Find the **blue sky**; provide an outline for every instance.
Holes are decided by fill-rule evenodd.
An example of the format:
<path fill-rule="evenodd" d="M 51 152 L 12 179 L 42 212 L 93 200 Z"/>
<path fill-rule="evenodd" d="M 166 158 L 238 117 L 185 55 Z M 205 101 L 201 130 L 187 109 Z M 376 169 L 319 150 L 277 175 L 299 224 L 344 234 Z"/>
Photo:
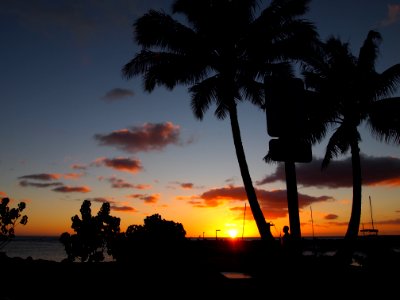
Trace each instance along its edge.
<path fill-rule="evenodd" d="M 113 214 L 120 217 L 123 225 L 141 224 L 146 215 L 159 213 L 165 218 L 183 223 L 190 236 L 213 235 L 216 228 L 240 228 L 245 200 L 241 188 L 242 183 L 234 150 L 229 122 L 215 119 L 212 107 L 201 122 L 193 117 L 186 87 L 177 87 L 172 92 L 158 87 L 150 94 L 143 91 L 140 77 L 126 81 L 121 74 L 121 69 L 139 49 L 133 39 L 131 23 L 151 8 L 169 11 L 172 1 L 96 1 L 92 0 L 74 1 L 61 0 L 53 1 L 3 0 L 0 4 L 1 59 L 0 136 L 0 196 L 7 196 L 16 201 L 26 201 L 29 223 L 21 231 L 30 234 L 44 233 L 57 234 L 69 230 L 71 216 L 78 213 L 83 199 L 92 199 L 94 211 L 106 200 L 112 202 Z M 377 67 L 378 71 L 400 62 L 400 1 L 340 1 L 316 0 L 311 2 L 309 13 L 304 17 L 315 23 L 322 39 L 335 35 L 349 42 L 355 55 L 370 29 L 378 30 L 383 37 Z M 262 198 L 265 217 L 276 224 L 276 235 L 288 221 L 282 175 L 277 164 L 266 165 L 262 160 L 267 151 L 268 141 L 265 114 L 247 102 L 239 105 L 239 117 L 244 145 L 252 178 Z M 400 234 L 400 158 L 399 147 L 378 143 L 363 129 L 361 149 L 365 155 L 366 183 L 363 189 L 363 204 L 370 194 L 373 200 L 375 221 L 386 233 Z M 324 143 L 313 147 L 314 164 L 299 165 L 299 191 L 303 196 L 301 204 L 302 232 L 310 234 L 310 204 L 313 209 L 317 234 L 339 234 L 345 231 L 351 208 L 351 189 L 346 182 L 334 187 L 327 181 L 317 183 L 321 177 L 313 170 L 307 169 L 317 165 L 325 147 Z M 346 178 L 339 164 L 331 178 Z M 248 235 L 256 234 L 253 222 L 249 219 Z M 368 214 L 367 205 L 361 220 L 367 223 Z M 257 185 L 265 179 L 268 183 Z"/>

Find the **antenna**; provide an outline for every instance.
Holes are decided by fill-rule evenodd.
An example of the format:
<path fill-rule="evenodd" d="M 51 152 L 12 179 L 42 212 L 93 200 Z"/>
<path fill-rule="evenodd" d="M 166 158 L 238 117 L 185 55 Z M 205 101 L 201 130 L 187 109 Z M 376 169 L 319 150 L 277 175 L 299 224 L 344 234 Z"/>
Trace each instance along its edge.
<path fill-rule="evenodd" d="M 242 239 L 243 241 L 244 233 L 245 220 L 246 208 L 246 201 L 245 204 L 244 211 L 243 220 L 243 224 L 242 235 Z"/>

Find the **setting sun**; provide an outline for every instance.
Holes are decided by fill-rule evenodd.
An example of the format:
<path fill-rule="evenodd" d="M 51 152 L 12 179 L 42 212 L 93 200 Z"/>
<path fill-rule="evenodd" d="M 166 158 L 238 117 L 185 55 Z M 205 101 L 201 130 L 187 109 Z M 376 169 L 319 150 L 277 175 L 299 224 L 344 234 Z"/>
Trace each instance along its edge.
<path fill-rule="evenodd" d="M 228 233 L 231 238 L 236 238 L 238 233 L 237 229 L 230 229 L 229 228 Z"/>

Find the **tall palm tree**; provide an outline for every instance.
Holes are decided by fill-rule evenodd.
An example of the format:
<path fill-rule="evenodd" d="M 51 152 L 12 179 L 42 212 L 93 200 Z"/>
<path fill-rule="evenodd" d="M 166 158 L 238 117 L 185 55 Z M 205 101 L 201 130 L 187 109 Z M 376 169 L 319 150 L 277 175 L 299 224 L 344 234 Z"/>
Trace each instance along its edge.
<path fill-rule="evenodd" d="M 400 144 L 400 98 L 393 96 L 400 83 L 400 64 L 396 64 L 379 73 L 375 70 L 375 65 L 379 51 L 379 44 L 382 38 L 379 32 L 370 30 L 360 50 L 358 57 L 354 56 L 349 49 L 349 44 L 341 42 L 339 38 L 330 37 L 321 48 L 318 56 L 305 67 L 304 73 L 306 84 L 323 98 L 326 110 L 332 113 L 328 122 L 334 127 L 334 131 L 328 142 L 322 168 L 326 168 L 332 159 L 341 154 L 345 154 L 350 150 L 352 163 L 353 195 L 351 214 L 345 238 L 345 248 L 342 253 L 347 259 L 352 252 L 354 243 L 358 236 L 361 213 L 362 185 L 360 154 L 359 144 L 362 139 L 358 130 L 360 125 L 366 124 L 373 135 L 377 140 Z"/>
<path fill-rule="evenodd" d="M 252 212 L 262 239 L 272 241 L 273 237 L 270 230 L 270 225 L 265 219 L 257 198 L 246 160 L 238 119 L 237 103 L 247 100 L 256 105 L 262 106 L 264 98 L 262 78 L 272 67 L 290 69 L 287 64 L 275 64 L 281 59 L 288 57 L 296 58 L 301 55 L 302 46 L 294 47 L 294 45 L 308 45 L 302 41 L 315 37 L 316 33 L 312 24 L 298 17 L 306 12 L 309 0 L 273 0 L 267 8 L 260 9 L 263 1 L 251 0 L 177 0 L 173 3 L 172 11 L 186 16 L 186 23 L 180 22 L 161 11 L 151 10 L 134 22 L 135 40 L 143 48 L 123 67 L 123 73 L 128 79 L 134 76 L 143 75 L 144 89 L 150 92 L 160 84 L 172 90 L 178 84 L 188 85 L 191 96 L 191 108 L 196 118 L 202 120 L 205 113 L 213 103 L 216 107 L 215 116 L 219 119 L 229 118 L 238 162 L 244 186 Z"/>

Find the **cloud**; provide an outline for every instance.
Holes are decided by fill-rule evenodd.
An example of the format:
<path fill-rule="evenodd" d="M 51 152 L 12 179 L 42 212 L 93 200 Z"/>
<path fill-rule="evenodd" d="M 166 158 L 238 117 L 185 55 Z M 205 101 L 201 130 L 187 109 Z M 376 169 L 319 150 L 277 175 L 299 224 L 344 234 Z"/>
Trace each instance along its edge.
<path fill-rule="evenodd" d="M 70 166 L 72 167 L 70 168 L 77 170 L 86 170 L 87 168 L 87 166 L 86 165 L 78 164 L 74 164 Z"/>
<path fill-rule="evenodd" d="M 381 22 L 381 26 L 388 26 L 398 22 L 400 19 L 400 4 L 388 4 L 388 13 L 387 17 L 383 20 Z"/>
<path fill-rule="evenodd" d="M 115 211 L 128 212 L 137 212 L 137 211 L 134 207 L 128 206 L 121 206 L 116 203 L 117 202 L 111 199 L 113 198 L 107 197 L 96 197 L 92 198 L 89 198 L 90 201 L 100 203 L 106 203 L 106 202 L 110 203 L 110 209 Z"/>
<path fill-rule="evenodd" d="M 92 165 L 99 166 L 105 166 L 121 171 L 133 173 L 137 173 L 143 170 L 143 168 L 140 160 L 131 158 L 122 157 L 112 158 L 112 159 L 101 157 L 103 158 L 97 158 L 93 163 L 92 161 Z"/>
<path fill-rule="evenodd" d="M 107 180 L 111 183 L 111 187 L 117 189 L 132 188 L 140 190 L 145 190 L 151 188 L 151 185 L 147 184 L 133 184 L 128 182 L 123 179 L 112 176 L 114 177 L 107 178 Z"/>
<path fill-rule="evenodd" d="M 80 173 L 65 173 L 67 174 L 63 174 L 62 177 L 65 179 L 71 179 L 73 180 L 78 179 L 85 175 L 86 174 Z"/>
<path fill-rule="evenodd" d="M 142 200 L 146 203 L 155 203 L 159 200 L 161 195 L 159 194 L 150 194 L 152 195 L 144 194 L 131 194 L 133 195 L 129 195 L 128 197 L 136 199 L 138 199 Z"/>
<path fill-rule="evenodd" d="M 316 159 L 315 157 L 311 163 L 300 163 L 296 164 L 297 183 L 305 187 L 334 188 L 339 188 L 343 187 L 347 188 L 352 187 L 352 181 L 351 158 L 332 161 L 325 170 L 321 170 L 322 158 Z M 363 185 L 370 186 L 391 186 L 396 187 L 400 186 L 400 159 L 393 157 L 377 157 L 362 155 L 361 162 Z M 261 185 L 280 181 L 285 182 L 285 172 L 283 163 L 279 163 L 275 172 L 261 180 L 256 182 L 257 185 Z"/>
<path fill-rule="evenodd" d="M 111 210 L 115 211 L 126 212 L 137 212 L 137 209 L 133 208 L 135 207 L 127 206 L 122 206 L 112 205 L 110 206 Z"/>
<path fill-rule="evenodd" d="M 114 102 L 120 100 L 127 99 L 125 98 L 130 97 L 134 96 L 134 92 L 132 90 L 119 88 L 114 88 L 106 93 L 102 98 L 104 101 L 109 102 Z"/>
<path fill-rule="evenodd" d="M 160 151 L 170 144 L 178 145 L 182 145 L 180 138 L 180 127 L 170 122 L 166 122 L 164 123 L 145 123 L 141 126 L 137 126 L 126 129 L 117 130 L 107 134 L 96 134 L 95 138 L 99 143 L 100 145 L 113 146 L 123 151 L 130 153 L 136 153 L 141 151 L 146 152 L 156 150 Z"/>
<path fill-rule="evenodd" d="M 247 201 L 247 196 L 244 187 L 234 186 L 228 186 L 226 187 L 211 189 L 198 196 L 184 197 L 176 198 L 180 200 L 188 200 L 190 204 L 196 207 L 215 207 L 223 204 L 227 202 L 243 201 Z M 261 189 L 256 189 L 256 193 L 262 210 L 264 212 L 264 216 L 268 219 L 274 219 L 284 217 L 287 215 L 287 194 L 286 190 L 276 190 L 268 191 Z M 299 209 L 310 205 L 317 202 L 332 201 L 336 199 L 330 196 L 323 196 L 315 197 L 300 193 L 298 193 Z M 240 210 L 243 208 L 233 207 L 232 210 Z"/>
<path fill-rule="evenodd" d="M 26 175 L 18 177 L 18 179 L 29 179 L 45 181 L 57 180 L 61 178 L 61 176 L 62 175 L 58 174 L 41 173 L 37 174 Z"/>
<path fill-rule="evenodd" d="M 152 188 L 152 185 L 148 184 L 135 184 L 132 186 L 136 189 L 141 190 L 146 190 Z"/>
<path fill-rule="evenodd" d="M 91 190 L 89 187 L 85 186 L 70 186 L 62 185 L 64 186 L 57 187 L 53 189 L 52 190 L 56 192 L 67 193 L 77 192 L 82 193 L 87 193 L 91 191 Z"/>
<path fill-rule="evenodd" d="M 0 192 L 0 197 L 7 197 L 7 194 L 5 192 L 1 191 Z"/>
<path fill-rule="evenodd" d="M 374 224 L 385 225 L 400 225 L 400 219 L 391 219 L 393 220 L 378 221 L 374 221 Z"/>
<path fill-rule="evenodd" d="M 68 179 L 77 179 L 85 175 L 81 173 L 68 173 L 64 174 L 48 173 L 38 173 L 40 174 L 36 174 L 26 175 L 18 177 L 18 179 L 25 179 L 43 181 L 48 181 L 57 180 L 61 178 Z"/>
<path fill-rule="evenodd" d="M 171 182 L 172 185 L 178 185 L 180 189 L 189 190 L 196 188 L 202 188 L 200 187 L 195 187 L 194 183 L 189 182 L 185 182 L 175 181 L 176 182 Z M 175 187 L 173 186 L 169 186 L 169 188 L 175 189 Z"/>
<path fill-rule="evenodd" d="M 111 203 L 115 203 L 115 201 L 111 199 L 113 198 L 107 197 L 94 197 L 92 198 L 88 198 L 89 201 L 94 202 L 101 203 L 105 203 L 107 202 L 111 204 Z"/>
<path fill-rule="evenodd" d="M 338 215 L 334 214 L 329 214 L 325 216 L 324 215 L 324 219 L 329 220 L 333 220 L 338 218 Z"/>
<path fill-rule="evenodd" d="M 19 183 L 20 186 L 25 187 L 31 186 L 34 187 L 43 188 L 57 186 L 61 186 L 64 184 L 60 182 L 58 182 L 42 183 L 32 182 L 25 180 L 21 180 Z"/>

